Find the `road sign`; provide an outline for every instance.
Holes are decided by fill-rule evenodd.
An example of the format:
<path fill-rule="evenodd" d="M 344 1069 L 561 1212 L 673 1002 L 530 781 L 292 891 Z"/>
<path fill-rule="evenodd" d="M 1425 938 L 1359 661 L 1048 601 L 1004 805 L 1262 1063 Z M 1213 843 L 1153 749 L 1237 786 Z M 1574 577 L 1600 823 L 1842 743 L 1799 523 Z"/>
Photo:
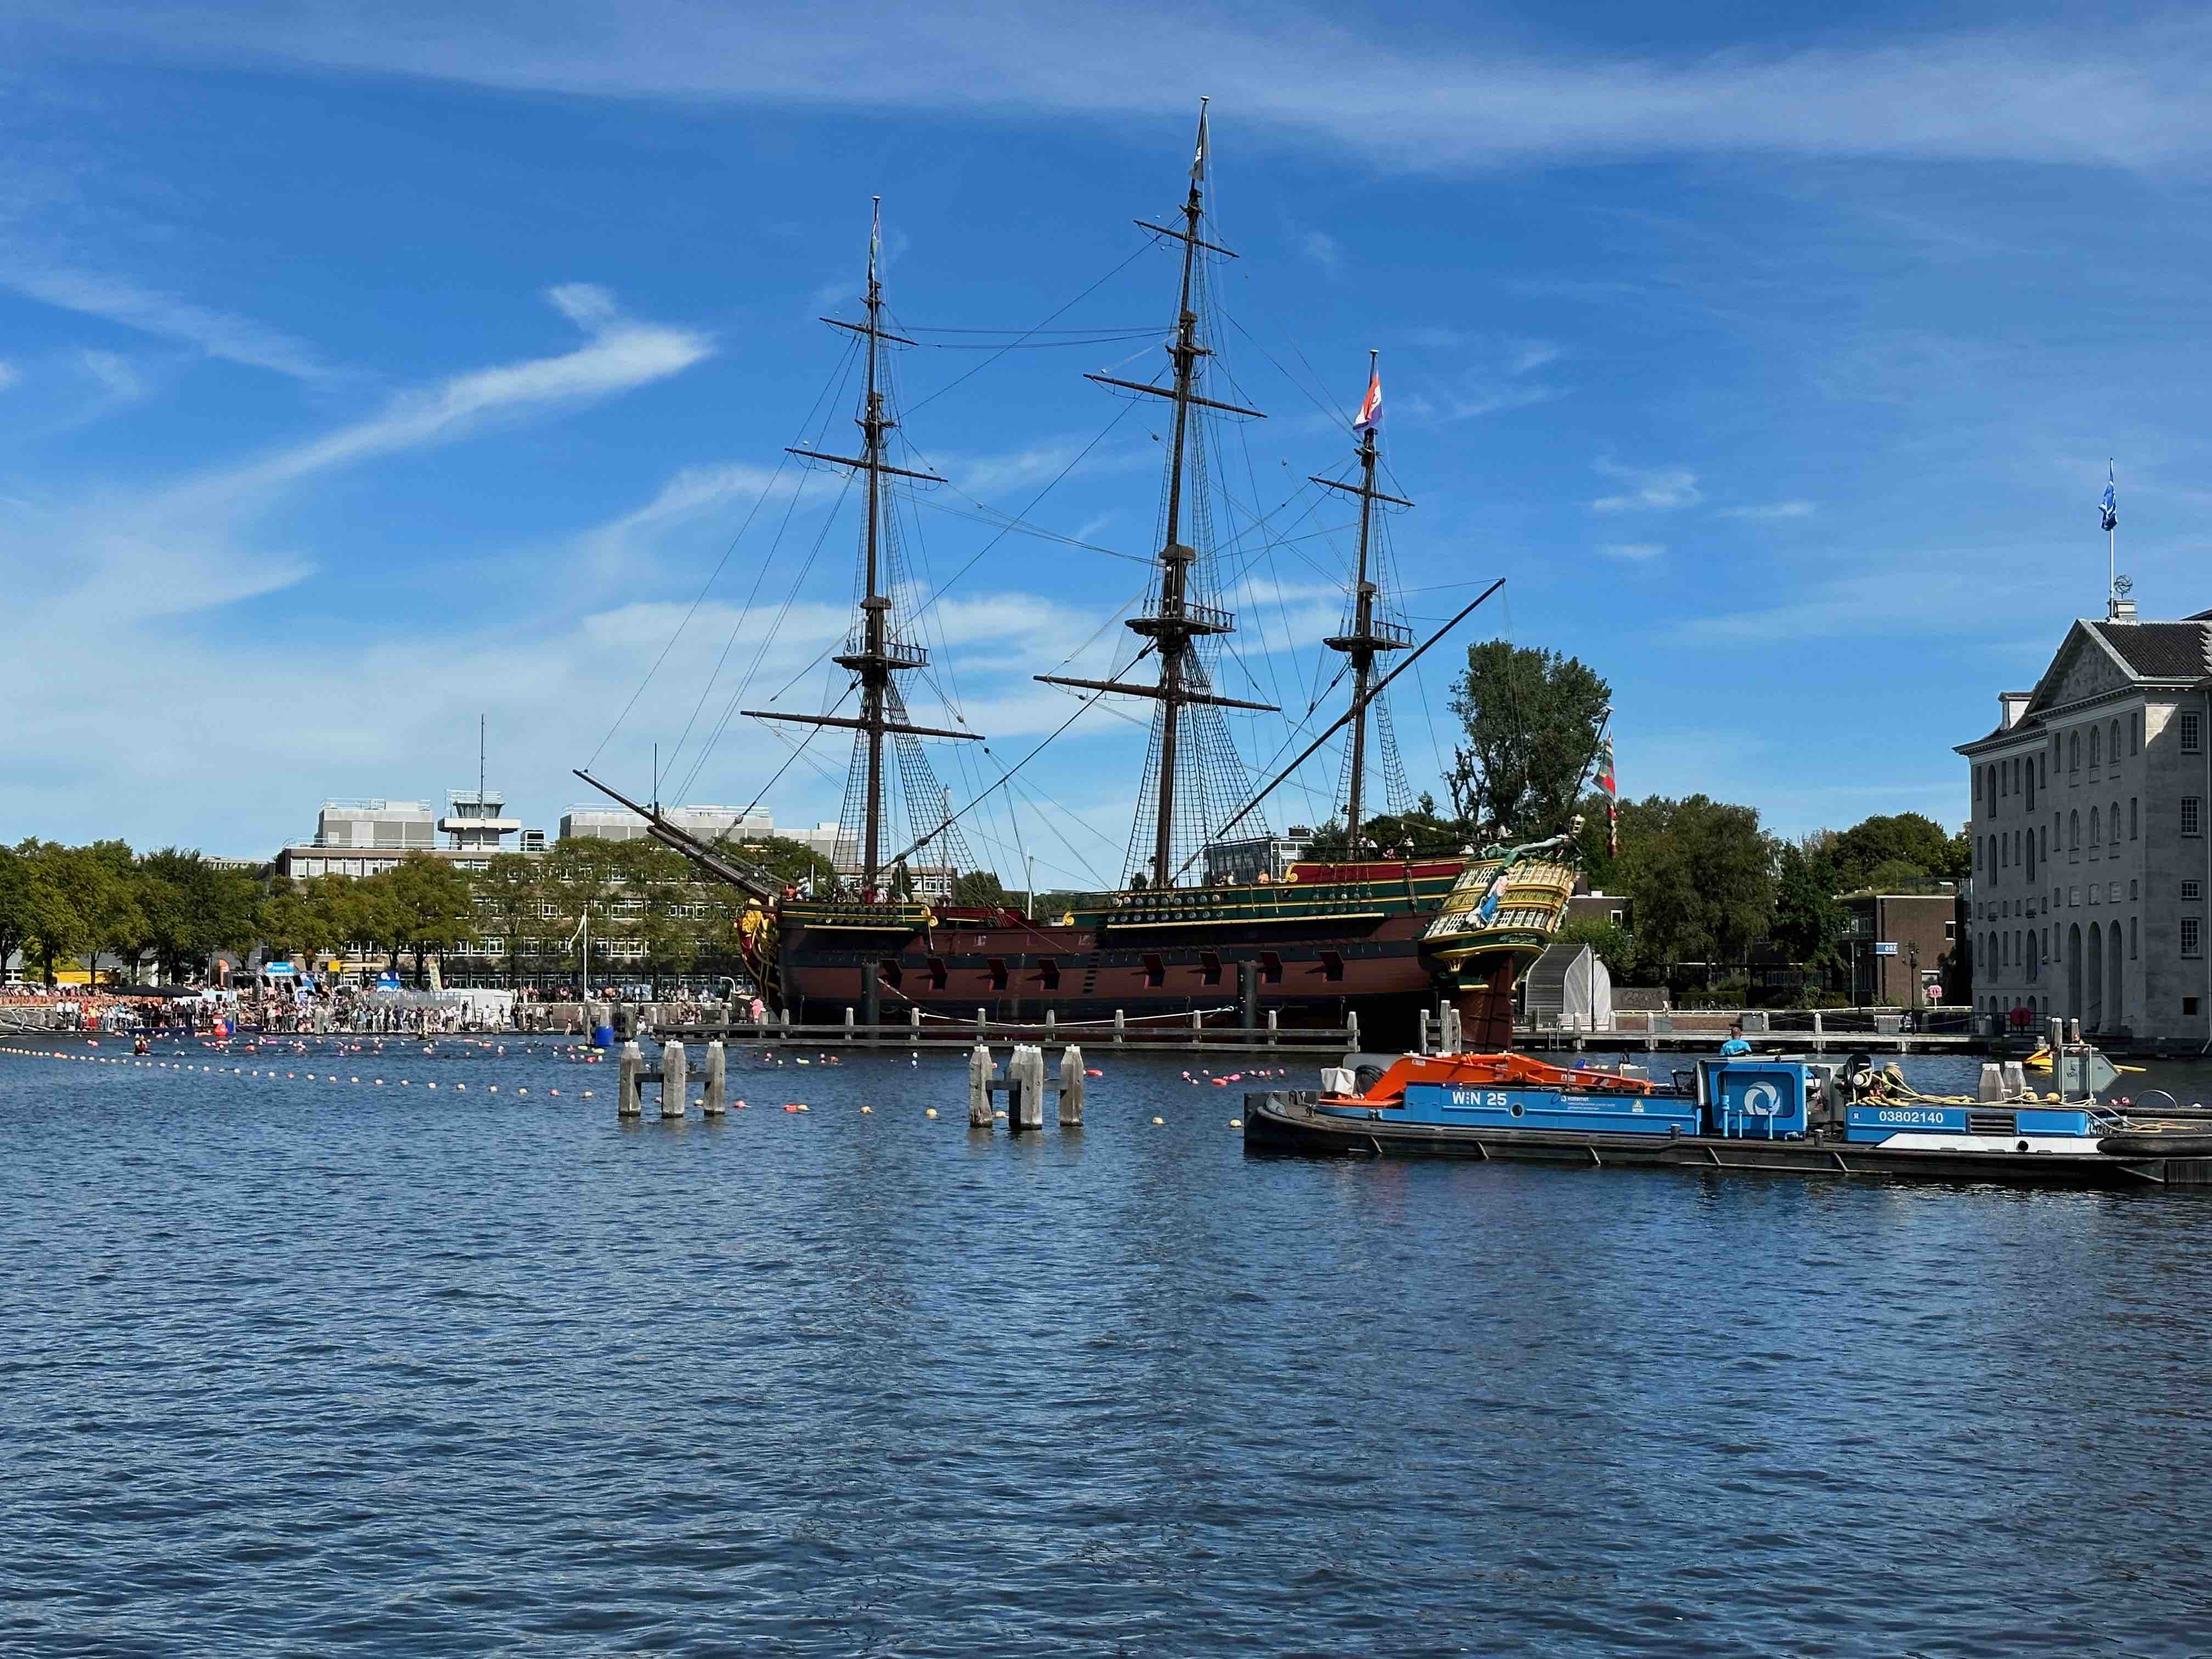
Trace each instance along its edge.
<path fill-rule="evenodd" d="M 1873 953 L 1879 957 L 1895 957 L 1899 953 L 1899 947 L 1898 943 L 1892 941 L 1876 941 L 1873 946 Z"/>

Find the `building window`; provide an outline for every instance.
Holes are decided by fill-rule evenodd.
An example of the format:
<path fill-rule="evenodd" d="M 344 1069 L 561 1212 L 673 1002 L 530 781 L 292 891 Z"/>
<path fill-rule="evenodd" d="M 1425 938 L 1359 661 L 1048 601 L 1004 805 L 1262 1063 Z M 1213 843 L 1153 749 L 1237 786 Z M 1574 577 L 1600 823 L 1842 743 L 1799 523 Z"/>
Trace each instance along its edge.
<path fill-rule="evenodd" d="M 2129 805 L 2129 840 L 2133 841 L 2138 839 L 2139 820 L 2138 809 L 2139 797 L 2131 797 Z"/>
<path fill-rule="evenodd" d="M 2081 823 L 2080 813 L 2077 809 L 2069 813 L 2069 853 L 2070 860 L 2078 862 L 2081 848 Z"/>
<path fill-rule="evenodd" d="M 1946 921 L 1943 926 L 1943 936 L 1946 941 L 1952 941 L 1955 939 L 1955 921 Z"/>
<path fill-rule="evenodd" d="M 1984 798 L 1984 769 L 1978 766 L 1973 769 L 1972 782 L 1972 793 L 1974 800 L 1980 801 Z"/>
<path fill-rule="evenodd" d="M 2201 798 L 2185 797 L 2180 800 L 2180 833 L 2185 836 L 2195 836 L 2201 834 Z"/>
<path fill-rule="evenodd" d="M 2180 918 L 2180 955 L 2185 958 L 2196 958 L 2202 955 L 2202 943 L 2201 939 L 2202 919 L 2191 916 Z"/>
<path fill-rule="evenodd" d="M 2200 901 L 2202 896 L 2202 883 L 2197 880 L 2182 880 L 2179 884 L 2179 898 L 2185 902 Z"/>
<path fill-rule="evenodd" d="M 2098 728 L 2092 726 L 2089 731 L 2088 768 L 2093 775 L 2098 771 L 2100 764 L 2100 735 Z"/>
<path fill-rule="evenodd" d="M 2129 923 L 2130 956 L 2132 960 L 2139 957 L 2139 919 L 2131 917 Z"/>
<path fill-rule="evenodd" d="M 2078 886 L 2073 886 L 2069 889 L 2069 907 L 2078 907 L 2081 902 L 2081 889 Z"/>
<path fill-rule="evenodd" d="M 2118 722 L 2116 717 L 2111 721 L 2108 728 L 2109 749 L 2112 762 L 2116 766 L 2120 757 L 2120 730 Z"/>
<path fill-rule="evenodd" d="M 2102 840 L 2100 825 L 2101 818 L 2100 809 L 2093 806 L 2089 820 L 2089 830 L 2088 844 L 2094 857 Z"/>
<path fill-rule="evenodd" d="M 2185 1017 L 2193 1017 L 2197 1013 L 2198 1005 L 2198 999 L 2194 996 L 2182 998 L 2182 1011 Z"/>
<path fill-rule="evenodd" d="M 2077 775 L 2081 769 L 2081 737 L 2078 730 L 2069 734 L 2068 742 L 2069 769 L 2069 775 Z"/>
<path fill-rule="evenodd" d="M 2129 884 L 2129 897 L 2131 902 L 2136 900 L 2139 896 L 2139 884 L 2138 880 L 2131 878 Z"/>
<path fill-rule="evenodd" d="M 2196 711 L 2184 711 L 2179 717 L 2179 747 L 2183 752 L 2198 752 L 2201 746 L 2201 718 Z"/>
<path fill-rule="evenodd" d="M 2031 811 L 2034 809 L 2034 797 L 2038 769 L 2035 757 L 2029 757 L 2025 774 L 2025 809 Z"/>

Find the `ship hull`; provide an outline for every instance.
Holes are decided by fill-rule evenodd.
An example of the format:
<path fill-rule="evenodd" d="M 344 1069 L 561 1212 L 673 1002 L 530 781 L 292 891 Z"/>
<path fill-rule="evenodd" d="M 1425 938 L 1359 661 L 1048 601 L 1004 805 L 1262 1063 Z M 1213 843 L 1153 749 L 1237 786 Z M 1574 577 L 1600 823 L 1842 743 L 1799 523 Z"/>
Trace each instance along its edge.
<path fill-rule="evenodd" d="M 1255 1012 L 1261 1024 L 1271 1012 L 1284 1027 L 1345 1027 L 1355 1015 L 1365 1042 L 1401 1042 L 1437 996 L 1440 983 L 1419 947 L 1426 915 L 1409 912 L 1337 927 L 1309 923 L 1291 930 L 1232 921 L 1160 928 L 1031 924 L 981 930 L 942 927 L 895 938 L 801 926 L 787 929 L 781 951 L 786 998 L 801 1023 L 837 1023 L 848 1006 L 867 1019 L 871 973 L 878 981 L 875 1011 L 881 1023 L 902 1023 L 917 1008 L 927 1018 L 972 1019 L 980 1009 L 993 1021 L 1074 1023 L 1097 1020 L 1168 1020 L 1198 1013 L 1216 1024 L 1243 1024 L 1243 963 L 1257 964 Z"/>

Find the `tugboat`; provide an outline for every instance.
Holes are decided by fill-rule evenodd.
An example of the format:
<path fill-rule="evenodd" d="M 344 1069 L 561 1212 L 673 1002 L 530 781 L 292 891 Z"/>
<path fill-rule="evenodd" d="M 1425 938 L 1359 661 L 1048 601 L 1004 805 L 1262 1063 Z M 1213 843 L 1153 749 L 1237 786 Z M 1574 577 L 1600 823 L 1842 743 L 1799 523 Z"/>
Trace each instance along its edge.
<path fill-rule="evenodd" d="M 1868 1175 L 2100 1187 L 2212 1187 L 2212 1139 L 2203 1122 L 2130 1119 L 2095 1098 L 2118 1074 L 2097 1049 L 2075 1041 L 2059 1050 L 2069 1098 L 2039 1098 L 2013 1075 L 1980 1099 L 1929 1097 L 1910 1089 L 1895 1066 L 1877 1069 L 1863 1054 L 1841 1062 L 1777 1057 L 1701 1059 L 1662 1085 L 1634 1069 L 1568 1069 L 1513 1053 L 1409 1055 L 1326 1069 L 1319 1090 L 1248 1093 L 1243 1130 L 1248 1152 L 1558 1162 L 1595 1167 L 1632 1165 L 1845 1176 Z"/>

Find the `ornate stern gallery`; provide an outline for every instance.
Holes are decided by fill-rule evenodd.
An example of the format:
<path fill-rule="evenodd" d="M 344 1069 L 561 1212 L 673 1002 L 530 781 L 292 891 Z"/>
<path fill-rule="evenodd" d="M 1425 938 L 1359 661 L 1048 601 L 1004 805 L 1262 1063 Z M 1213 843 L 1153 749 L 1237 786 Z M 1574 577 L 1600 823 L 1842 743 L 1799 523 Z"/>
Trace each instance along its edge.
<path fill-rule="evenodd" d="M 2115 593 L 2105 620 L 2076 620 L 2033 691 L 2001 693 L 1998 727 L 1956 750 L 1970 763 L 1974 879 L 1967 910 L 1974 1008 L 2019 1025 L 2051 1014 L 2079 1018 L 2085 1030 L 2145 1042 L 2204 1042 L 2212 994 L 2205 941 L 2206 894 L 2212 883 L 2212 846 L 2204 821 L 2212 775 L 2212 611 L 2173 621 L 2138 621 L 2132 600 Z"/>

